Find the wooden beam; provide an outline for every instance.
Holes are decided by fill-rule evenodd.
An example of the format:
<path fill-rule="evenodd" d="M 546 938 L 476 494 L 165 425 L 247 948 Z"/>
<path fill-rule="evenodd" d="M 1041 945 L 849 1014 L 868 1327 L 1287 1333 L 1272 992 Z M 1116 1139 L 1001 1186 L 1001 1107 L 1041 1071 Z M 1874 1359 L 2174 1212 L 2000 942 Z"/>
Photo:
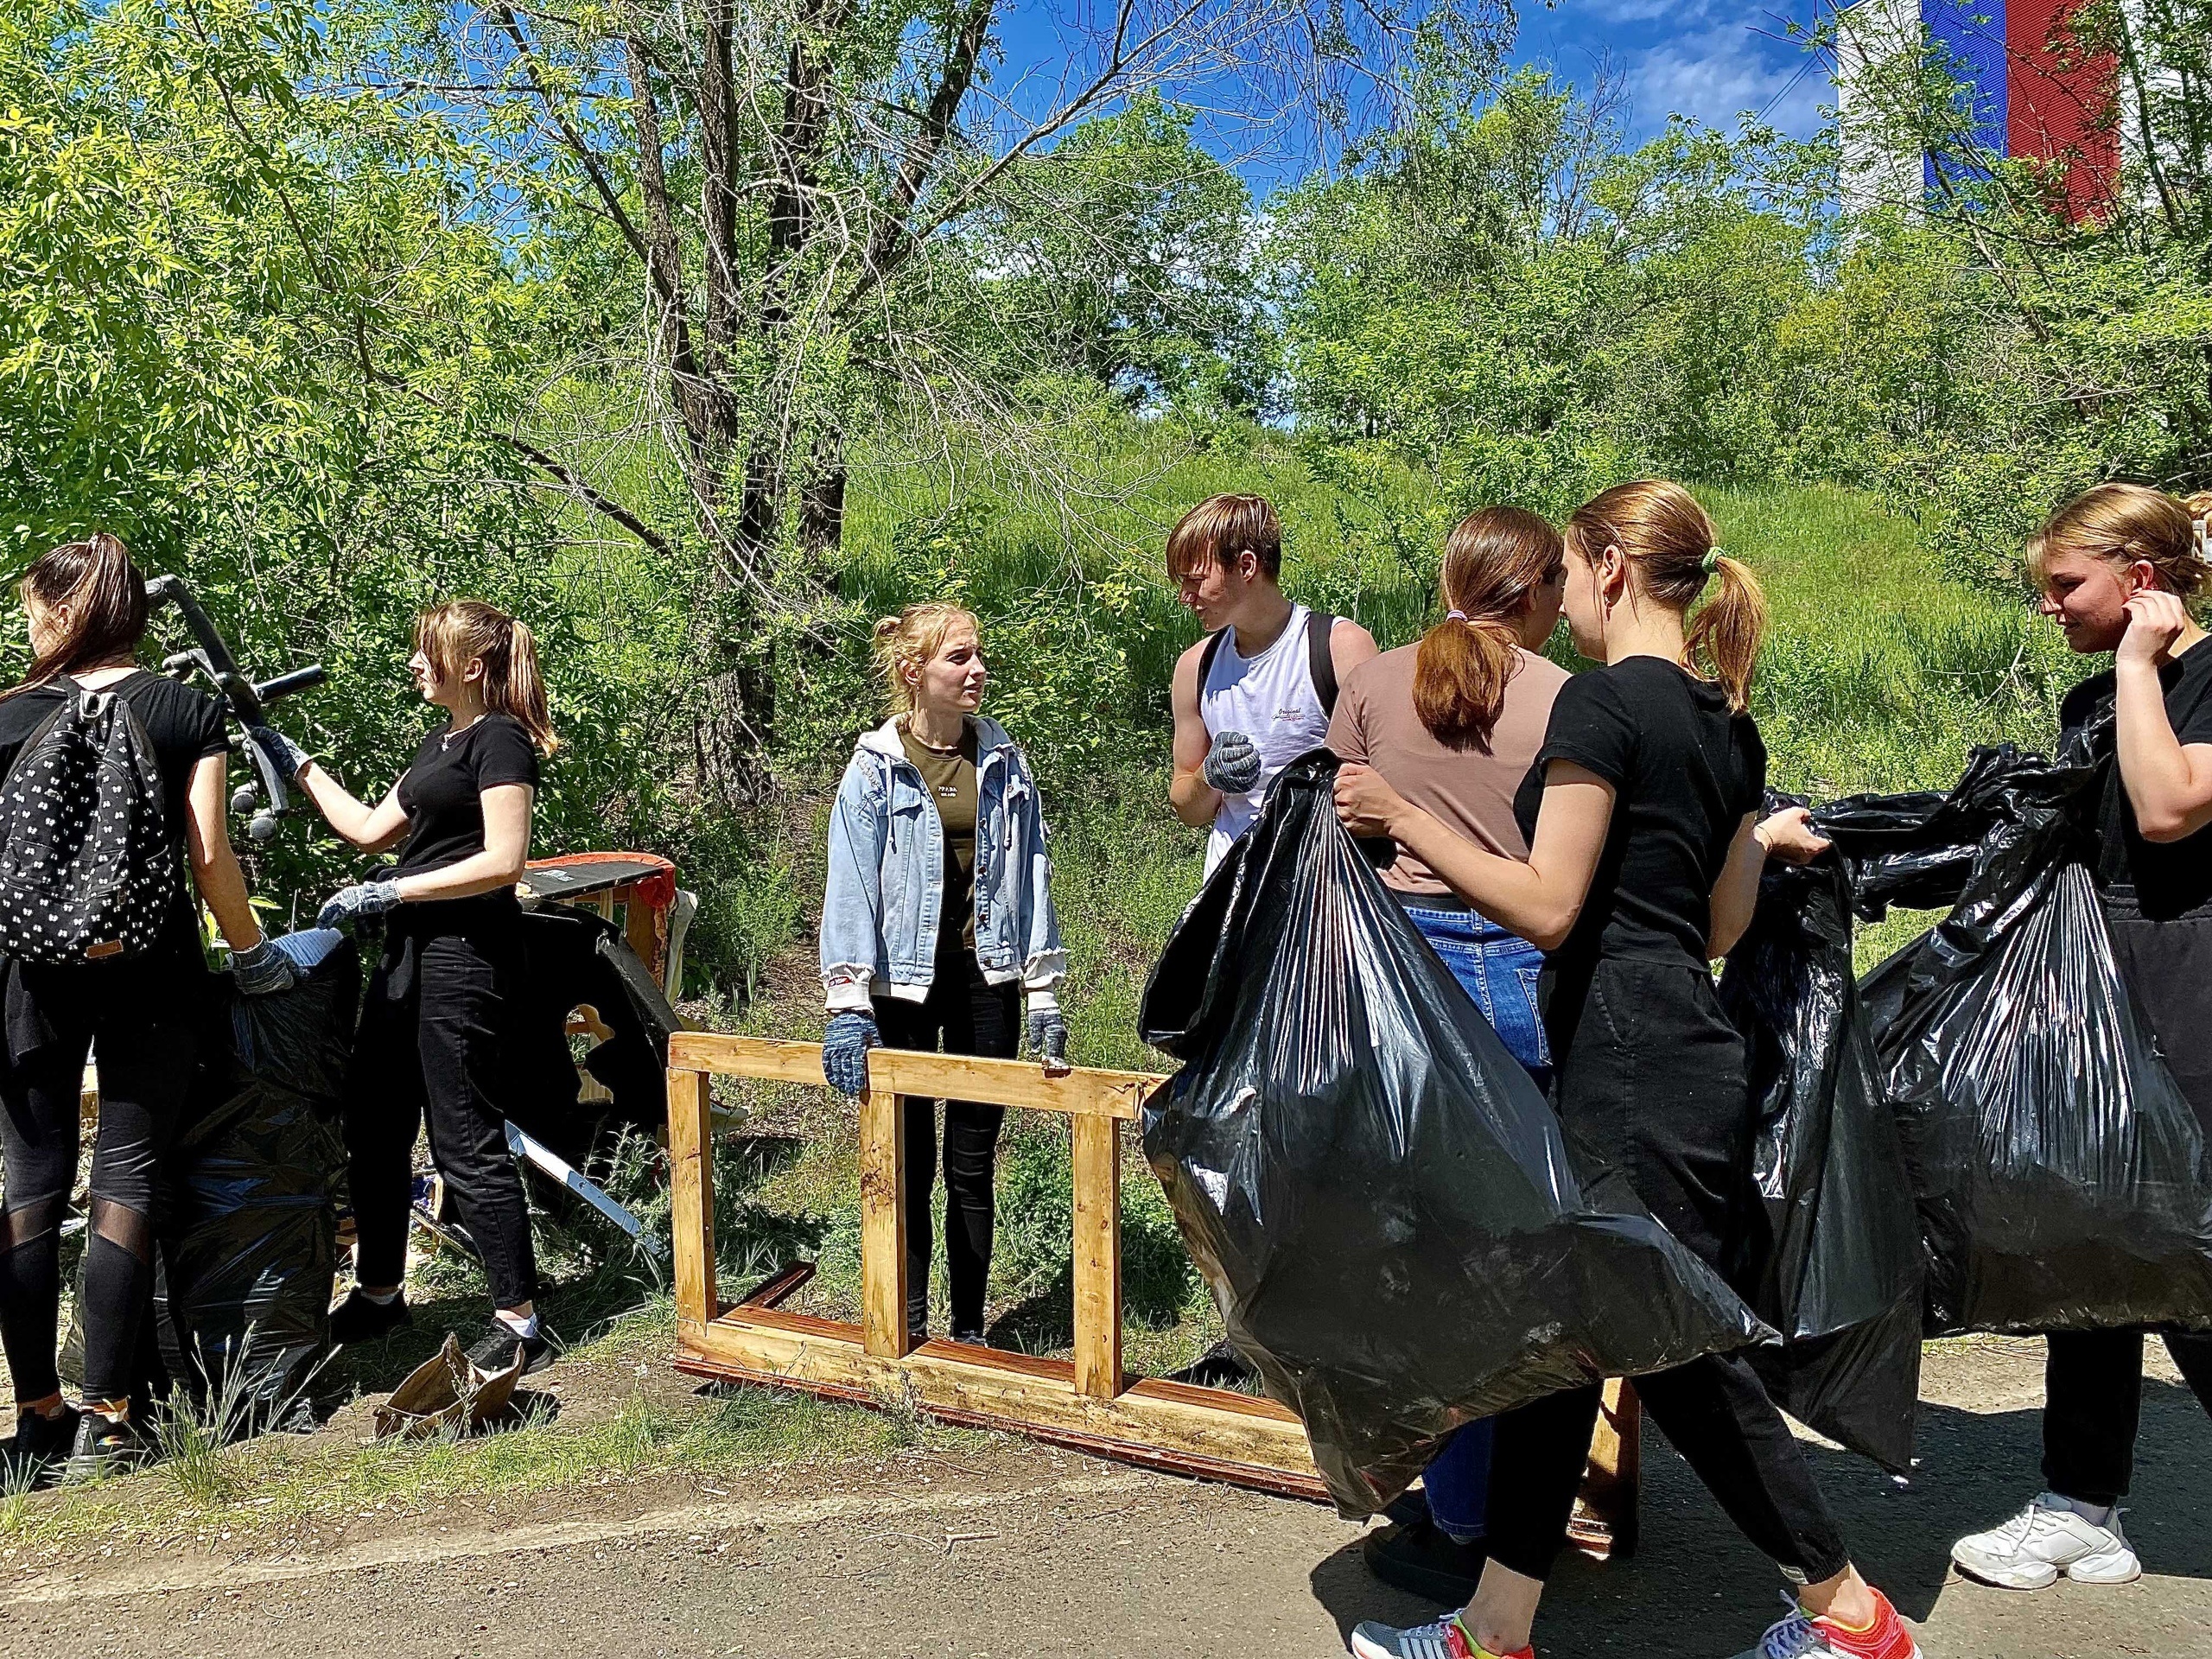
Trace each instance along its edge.
<path fill-rule="evenodd" d="M 1087 1396 L 1077 1389 L 1071 1363 L 932 1340 L 899 1360 L 869 1356 L 855 1328 L 802 1314 L 743 1307 L 698 1328 L 679 1326 L 680 1368 L 696 1374 L 791 1387 L 868 1404 L 909 1400 L 946 1421 L 1012 1430 L 1128 1461 L 1316 1499 L 1326 1497 L 1297 1418 L 1273 1402 L 1225 1391 L 1140 1379 L 1111 1401 Z"/>
<path fill-rule="evenodd" d="M 702 1071 L 672 1067 L 668 1074 L 669 1148 L 676 1307 L 679 1320 L 704 1323 L 718 1314 L 713 1222 L 714 1199 L 709 1077 Z"/>
<path fill-rule="evenodd" d="M 1166 1079 L 1153 1074 L 1082 1068 L 1050 1078 L 1034 1061 L 1006 1060 L 879 1048 L 869 1051 L 871 1088 L 876 1091 L 934 1098 L 960 1098 L 1009 1107 L 1135 1121 L 1143 1103 Z M 671 1039 L 670 1064 L 727 1075 L 819 1085 L 822 1079 L 819 1045 L 712 1033 L 677 1033 Z"/>
<path fill-rule="evenodd" d="M 1119 1198 L 1119 1126 L 1112 1118 L 1078 1116 L 1073 1123 L 1073 1309 L 1076 1388 L 1087 1397 L 1111 1400 L 1122 1392 L 1122 1298 Z"/>
<path fill-rule="evenodd" d="M 863 1338 L 868 1355 L 894 1360 L 908 1352 L 906 1304 L 908 1300 L 902 1098 L 879 1088 L 863 1093 L 859 1101 Z"/>

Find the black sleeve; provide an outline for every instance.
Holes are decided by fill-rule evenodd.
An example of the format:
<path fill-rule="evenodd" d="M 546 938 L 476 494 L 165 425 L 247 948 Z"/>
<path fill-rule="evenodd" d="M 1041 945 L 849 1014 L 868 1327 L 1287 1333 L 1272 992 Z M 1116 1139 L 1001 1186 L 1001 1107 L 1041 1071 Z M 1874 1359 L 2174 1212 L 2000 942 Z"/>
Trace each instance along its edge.
<path fill-rule="evenodd" d="M 1598 669 L 1573 677 L 1560 689 L 1551 709 L 1546 740 L 1534 763 L 1539 770 L 1556 760 L 1580 765 L 1618 790 L 1624 785 L 1632 771 L 1637 740 L 1637 725 L 1618 686 L 1605 671 Z"/>
<path fill-rule="evenodd" d="M 474 747 L 474 767 L 478 791 L 506 785 L 523 785 L 536 787 L 539 780 L 538 754 L 521 725 L 506 718 L 486 718 L 481 735 Z"/>
<path fill-rule="evenodd" d="M 188 729 L 193 747 L 191 751 L 195 760 L 228 753 L 229 743 L 222 708 L 215 698 L 188 687 L 190 700 Z"/>
<path fill-rule="evenodd" d="M 1745 792 L 1738 807 L 1739 816 L 1761 810 L 1764 804 L 1769 760 L 1762 735 L 1754 720 L 1747 714 L 1737 717 L 1738 749 L 1744 760 Z"/>
<path fill-rule="evenodd" d="M 2212 744 L 2212 673 L 2196 676 L 2195 696 L 2177 715 L 2169 702 L 2170 716 L 2177 739 L 2181 745 Z"/>

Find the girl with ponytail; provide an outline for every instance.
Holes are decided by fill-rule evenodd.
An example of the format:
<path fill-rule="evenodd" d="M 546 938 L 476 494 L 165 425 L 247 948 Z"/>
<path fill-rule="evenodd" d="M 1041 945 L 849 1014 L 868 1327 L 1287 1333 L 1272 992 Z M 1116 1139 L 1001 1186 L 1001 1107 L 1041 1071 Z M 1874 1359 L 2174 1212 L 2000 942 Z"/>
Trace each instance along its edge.
<path fill-rule="evenodd" d="M 2115 758 L 2097 799 L 2091 869 L 2106 914 L 2114 957 L 2139 1014 L 2148 1022 L 2175 1082 L 2212 1138 L 2212 647 L 2190 611 L 2212 576 L 2212 492 L 2182 499 L 2142 486 L 2115 483 L 2096 486 L 2058 509 L 2029 544 L 2027 563 L 2048 616 L 2077 653 L 2114 652 L 2112 666 L 2077 684 L 2061 703 L 2062 739 L 2108 741 Z M 2145 1332 L 2126 1328 L 2048 1334 L 2042 1491 L 2001 1525 L 1957 1541 L 1952 1560 L 1970 1576 L 2008 1588 L 2040 1589 L 2063 1574 L 2080 1585 L 2120 1585 L 2140 1577 L 2141 1565 L 2120 1522 L 2120 1505 L 2130 1485 L 2141 1397 Z M 2212 1411 L 2212 1333 L 2166 1331 L 2165 1346 L 2201 1403 Z"/>
<path fill-rule="evenodd" d="M 1448 613 L 1417 642 L 1363 662 L 1344 677 L 1327 743 L 1345 763 L 1370 768 L 1402 798 L 1462 838 L 1505 859 L 1525 859 L 1529 845 L 1513 816 L 1514 792 L 1541 746 L 1554 700 L 1569 677 L 1539 653 L 1559 619 L 1566 569 L 1560 533 L 1541 517 L 1517 508 L 1486 507 L 1465 518 L 1447 537 L 1440 584 Z M 1544 1087 L 1551 1062 L 1535 998 L 1542 957 L 1535 946 L 1460 897 L 1414 850 L 1402 845 L 1382 879 L 1515 1056 Z M 1429 1517 L 1370 1537 L 1363 1549 L 1370 1568 L 1389 1584 L 1437 1599 L 1465 1599 L 1481 1570 L 1492 1427 L 1486 1420 L 1462 1427 L 1429 1465 L 1422 1479 Z"/>
<path fill-rule="evenodd" d="M 1404 798 L 1372 768 L 1346 765 L 1337 780 L 1338 812 L 1355 835 L 1389 835 L 1484 915 L 1544 950 L 1544 1020 L 1554 1070 L 1551 1100 L 1571 1139 L 1608 1155 L 1658 1221 L 1725 1278 L 1731 1204 L 1753 1116 L 1743 1042 L 1718 1006 L 1710 967 L 1745 931 L 1769 855 L 1802 862 L 1825 849 L 1797 809 L 1762 818 L 1766 754 L 1747 708 L 1765 604 L 1750 570 L 1719 550 L 1707 515 L 1679 485 L 1644 480 L 1605 491 L 1573 513 L 1565 532 L 1565 613 L 1578 651 L 1603 665 L 1568 680 L 1553 702 L 1546 735 L 1516 792 L 1515 817 L 1529 845 L 1525 860 L 1499 855 Z M 1859 1577 L 1796 1441 L 1745 1358 L 1726 1354 L 1637 1379 L 1641 1402 L 1746 1535 L 1796 1582 L 1798 1606 L 1751 1651 L 1915 1659 L 1918 1649 L 1887 1600 Z M 1467 1607 L 1440 1624 L 1405 1631 L 1363 1624 L 1351 1645 L 1364 1659 L 1447 1654 L 1525 1656 L 1543 1584 L 1566 1534 L 1601 1401 L 1595 1383 L 1515 1409 L 1497 1420 L 1491 1459 L 1486 1566 Z M 1736 1645 L 1716 1633 L 1688 1644 L 1724 1652 Z"/>
<path fill-rule="evenodd" d="M 531 817 L 541 758 L 556 748 L 534 638 L 527 626 L 479 600 L 454 600 L 421 613 L 408 666 L 421 699 L 444 712 L 398 781 L 371 808 L 281 734 L 264 728 L 252 734 L 344 839 L 372 854 L 398 847 L 397 866 L 386 875 L 345 887 L 324 906 L 318 925 L 327 927 L 383 917 L 384 951 L 369 982 L 343 1116 L 358 1235 L 355 1288 L 332 1315 L 332 1338 L 340 1344 L 378 1338 L 410 1319 L 403 1287 L 413 1147 L 427 1112 L 433 1155 L 485 1263 L 495 1309 L 470 1358 L 488 1372 L 522 1360 L 526 1374 L 551 1362 L 534 1306 L 537 1270 L 523 1185 L 505 1139 L 509 1071 L 502 1055 L 522 971 L 521 911 L 515 890 L 529 858 Z"/>

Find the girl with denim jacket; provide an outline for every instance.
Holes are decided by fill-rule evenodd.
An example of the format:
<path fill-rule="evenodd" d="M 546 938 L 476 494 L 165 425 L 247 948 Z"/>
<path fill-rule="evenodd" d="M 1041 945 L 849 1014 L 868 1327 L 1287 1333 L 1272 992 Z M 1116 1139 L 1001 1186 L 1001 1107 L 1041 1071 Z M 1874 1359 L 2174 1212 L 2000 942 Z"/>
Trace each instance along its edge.
<path fill-rule="evenodd" d="M 1068 1031 L 1056 997 L 1066 966 L 1050 894 L 1050 864 L 1037 789 L 1026 757 L 998 724 L 976 714 L 987 679 L 976 617 L 950 602 L 915 605 L 875 625 L 875 655 L 889 690 L 891 717 L 859 740 L 832 809 L 820 955 L 830 1021 L 823 1048 L 825 1081 L 851 1096 L 868 1087 L 867 1049 L 875 1046 L 1013 1058 L 1025 1027 L 1033 1051 L 1053 1065 L 1064 1061 Z M 995 1159 L 1003 1108 L 952 1099 L 945 1103 L 945 1219 L 953 1339 L 980 1343 L 995 1220 Z M 930 1200 L 937 1162 L 936 1101 L 908 1097 L 903 1123 L 910 1337 L 925 1339 L 932 1236 Z"/>

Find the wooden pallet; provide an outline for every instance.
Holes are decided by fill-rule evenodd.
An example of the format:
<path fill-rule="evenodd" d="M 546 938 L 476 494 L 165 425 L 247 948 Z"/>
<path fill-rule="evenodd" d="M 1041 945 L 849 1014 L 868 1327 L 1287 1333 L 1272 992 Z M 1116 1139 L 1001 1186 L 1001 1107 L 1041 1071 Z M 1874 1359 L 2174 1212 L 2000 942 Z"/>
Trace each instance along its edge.
<path fill-rule="evenodd" d="M 699 1376 L 783 1386 L 866 1404 L 909 1406 L 953 1423 L 1007 1429 L 1125 1461 L 1303 1497 L 1325 1499 L 1300 1422 L 1276 1402 L 1230 1391 L 1127 1375 L 1122 1363 L 1119 1128 L 1166 1079 L 1146 1074 L 1084 1069 L 1048 1077 L 1036 1064 L 876 1048 L 869 1053 L 869 1090 L 860 1097 L 863 1318 L 858 1326 L 785 1311 L 778 1306 L 804 1278 L 782 1274 L 741 1303 L 721 1300 L 715 1270 L 709 1080 L 715 1075 L 820 1084 L 822 1052 L 816 1045 L 685 1032 L 670 1042 L 670 1145 L 679 1369 Z M 901 1096 L 950 1097 L 1072 1116 L 1074 1358 L 1050 1359 L 939 1340 L 908 1345 Z"/>

